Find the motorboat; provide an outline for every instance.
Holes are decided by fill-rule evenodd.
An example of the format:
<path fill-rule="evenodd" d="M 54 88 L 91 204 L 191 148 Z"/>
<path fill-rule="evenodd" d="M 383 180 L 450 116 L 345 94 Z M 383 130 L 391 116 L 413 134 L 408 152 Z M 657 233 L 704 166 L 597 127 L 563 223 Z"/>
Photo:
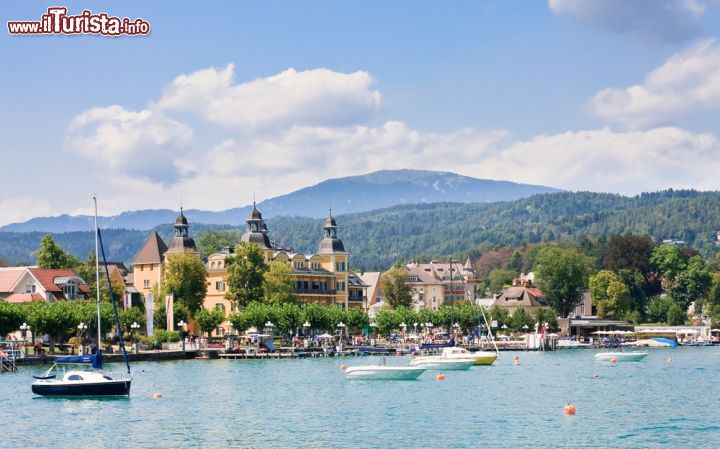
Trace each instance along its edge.
<path fill-rule="evenodd" d="M 492 365 L 497 359 L 497 353 L 488 351 L 481 351 L 471 352 L 464 348 L 460 347 L 447 347 L 443 349 L 441 356 L 451 359 L 464 360 L 473 360 L 475 365 Z"/>
<path fill-rule="evenodd" d="M 402 366 L 363 365 L 365 366 L 352 366 L 347 368 L 345 372 L 347 380 L 416 380 L 427 370 L 424 367 Z"/>
<path fill-rule="evenodd" d="M 617 362 L 629 362 L 640 361 L 644 359 L 648 354 L 648 352 L 632 351 L 626 351 L 622 352 L 602 352 L 595 354 L 595 361 L 613 361 L 613 359 Z"/>
<path fill-rule="evenodd" d="M 33 393 L 45 396 L 125 396 L 129 395 L 132 380 L 132 376 L 128 374 L 122 374 L 116 377 L 111 377 L 111 373 L 102 372 L 102 352 L 90 355 L 61 357 L 47 370 L 43 376 L 35 376 L 31 386 Z M 59 367 L 66 364 L 84 364 L 86 363 L 92 364 L 92 370 L 75 369 L 65 370 Z"/>
<path fill-rule="evenodd" d="M 410 365 L 422 367 L 432 370 L 466 370 L 476 364 L 476 358 L 469 352 L 463 348 L 450 347 L 448 348 L 443 348 L 443 352 L 439 355 L 419 356 L 415 357 L 410 361 Z"/>

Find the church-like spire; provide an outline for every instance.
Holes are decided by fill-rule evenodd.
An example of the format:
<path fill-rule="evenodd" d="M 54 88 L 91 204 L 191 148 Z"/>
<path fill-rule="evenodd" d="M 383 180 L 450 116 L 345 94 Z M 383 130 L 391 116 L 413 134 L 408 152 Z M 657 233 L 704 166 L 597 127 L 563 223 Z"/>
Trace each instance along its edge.
<path fill-rule="evenodd" d="M 330 208 L 328 216 L 323 227 L 324 232 L 324 236 L 319 245 L 318 253 L 345 252 L 343 241 L 337 238 L 337 229 L 338 227 L 336 221 L 332 215 L 332 211 Z"/>

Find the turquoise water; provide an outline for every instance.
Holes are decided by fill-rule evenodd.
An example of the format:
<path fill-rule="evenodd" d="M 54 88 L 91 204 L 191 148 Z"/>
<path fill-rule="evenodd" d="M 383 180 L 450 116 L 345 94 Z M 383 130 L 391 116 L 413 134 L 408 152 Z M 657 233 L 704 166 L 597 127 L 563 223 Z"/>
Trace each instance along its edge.
<path fill-rule="evenodd" d="M 340 365 L 375 363 L 377 358 L 317 359 L 258 361 L 183 361 L 134 364 L 135 378 L 130 399 L 105 400 L 43 398 L 30 394 L 31 375 L 41 372 L 42 367 L 22 367 L 19 373 L 0 375 L 0 400 L 4 430 L 0 448 L 66 448 L 124 447 L 143 448 L 233 447 L 256 448 L 398 448 L 475 447 L 506 448 L 581 447 L 643 448 L 720 447 L 720 385 L 720 348 L 654 348 L 642 363 L 596 364 L 591 350 L 561 351 L 553 353 L 504 353 L 493 368 L 476 367 L 466 372 L 446 372 L 446 381 L 436 381 L 434 372 L 427 372 L 416 382 L 381 382 L 345 381 Z M 577 406 L 577 416 L 565 416 L 562 408 L 568 400 Z M 391 357 L 387 364 L 401 364 L 404 358 Z M 513 366 L 514 354 L 520 355 L 520 366 Z M 162 399 L 151 398 L 156 391 L 162 393 Z"/>

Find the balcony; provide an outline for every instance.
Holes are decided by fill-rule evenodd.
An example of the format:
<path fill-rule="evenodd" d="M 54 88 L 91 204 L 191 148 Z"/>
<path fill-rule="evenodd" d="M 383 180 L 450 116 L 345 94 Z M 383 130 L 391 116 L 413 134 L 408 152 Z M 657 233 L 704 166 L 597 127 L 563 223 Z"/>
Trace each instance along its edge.
<path fill-rule="evenodd" d="M 295 293 L 300 294 L 324 295 L 334 295 L 336 294 L 336 290 L 321 289 L 299 289 L 295 288 Z"/>
<path fill-rule="evenodd" d="M 349 302 L 360 302 L 367 301 L 367 297 L 365 296 L 349 296 L 348 299 Z"/>

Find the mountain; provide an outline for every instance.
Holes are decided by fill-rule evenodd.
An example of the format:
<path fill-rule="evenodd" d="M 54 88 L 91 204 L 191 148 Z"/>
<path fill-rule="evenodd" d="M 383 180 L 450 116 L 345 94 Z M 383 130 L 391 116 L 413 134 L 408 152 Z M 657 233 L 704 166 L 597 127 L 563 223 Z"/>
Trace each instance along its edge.
<path fill-rule="evenodd" d="M 260 202 L 258 206 L 266 218 L 277 216 L 295 216 L 321 218 L 326 216 L 330 205 L 337 214 L 362 212 L 404 204 L 445 202 L 478 203 L 514 200 L 536 194 L 561 191 L 550 187 L 501 181 L 478 179 L 447 172 L 411 170 L 385 170 L 363 175 L 326 180 L 316 185 Z M 39 217 L 23 222 L 0 227 L 0 232 L 68 232 L 93 230 L 93 217 L 61 215 L 56 217 Z M 100 226 L 104 228 L 148 230 L 162 224 L 174 222 L 178 211 L 164 209 L 125 212 L 114 216 L 100 218 Z M 191 222 L 199 224 L 220 224 L 242 226 L 252 206 L 245 206 L 216 212 L 193 209 L 186 210 L 185 214 Z"/>
<path fill-rule="evenodd" d="M 672 190 L 629 197 L 611 194 L 584 192 L 566 192 L 538 195 L 514 201 L 489 203 L 440 203 L 403 205 L 360 213 L 338 215 L 339 235 L 351 255 L 351 267 L 363 270 L 385 269 L 394 262 L 416 257 L 426 258 L 453 255 L 465 257 L 468 253 L 502 245 L 519 246 L 528 243 L 560 241 L 579 241 L 585 237 L 602 238 L 615 233 L 647 234 L 656 240 L 679 239 L 700 250 L 707 256 L 717 253 L 716 232 L 720 223 L 720 192 L 673 191 Z M 268 220 L 269 237 L 274 241 L 302 252 L 315 251 L 322 234 L 323 219 L 299 217 L 275 217 Z M 108 230 L 104 232 L 110 259 L 130 262 L 147 237 L 148 231 L 128 230 Z M 43 233 L 14 233 L 0 232 L 0 259 L 31 261 L 31 254 L 38 246 Z M 53 234 L 54 239 L 70 252 L 83 258 L 92 251 L 94 242 L 91 231 Z M 244 227 L 203 225 L 191 223 L 191 234 L 197 239 L 203 232 L 218 229 L 243 231 Z M 172 233 L 172 225 L 163 225 L 158 230 L 166 242 Z"/>

